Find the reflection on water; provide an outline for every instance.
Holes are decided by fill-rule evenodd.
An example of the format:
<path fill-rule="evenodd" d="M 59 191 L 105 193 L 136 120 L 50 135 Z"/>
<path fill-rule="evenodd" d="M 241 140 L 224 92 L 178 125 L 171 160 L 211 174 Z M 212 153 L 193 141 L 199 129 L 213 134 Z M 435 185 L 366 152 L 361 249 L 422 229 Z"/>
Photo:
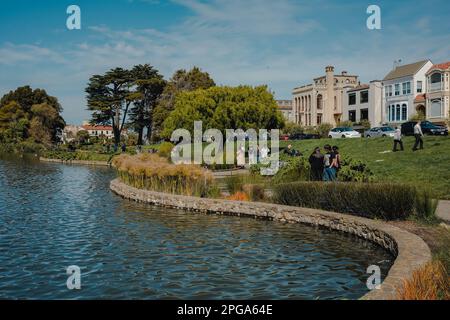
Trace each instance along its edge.
<path fill-rule="evenodd" d="M 59 299 L 168 299 L 176 298 L 195 299 L 310 299 L 357 298 L 367 292 L 365 281 L 369 275 L 365 273 L 368 265 L 377 264 L 382 267 L 384 277 L 393 260 L 391 255 L 374 245 L 351 236 L 308 226 L 256 220 L 244 218 L 196 214 L 138 204 L 123 200 L 109 191 L 109 181 L 115 177 L 111 169 L 39 163 L 2 157 L 0 161 L 0 298 Z M 77 264 L 82 270 L 82 290 L 69 291 L 66 286 L 66 267 Z"/>

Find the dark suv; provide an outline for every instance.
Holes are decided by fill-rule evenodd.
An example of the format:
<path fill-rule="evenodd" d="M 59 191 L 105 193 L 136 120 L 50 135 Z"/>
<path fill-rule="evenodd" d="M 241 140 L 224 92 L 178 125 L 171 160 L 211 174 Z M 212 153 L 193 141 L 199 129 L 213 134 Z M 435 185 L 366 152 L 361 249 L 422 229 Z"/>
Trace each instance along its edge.
<path fill-rule="evenodd" d="M 422 121 L 421 124 L 421 128 L 424 135 L 448 135 L 448 129 L 445 127 L 436 125 L 428 121 Z M 417 121 L 408 121 L 410 122 L 406 122 L 401 125 L 401 131 L 404 136 L 414 135 L 414 127 L 417 123 Z"/>

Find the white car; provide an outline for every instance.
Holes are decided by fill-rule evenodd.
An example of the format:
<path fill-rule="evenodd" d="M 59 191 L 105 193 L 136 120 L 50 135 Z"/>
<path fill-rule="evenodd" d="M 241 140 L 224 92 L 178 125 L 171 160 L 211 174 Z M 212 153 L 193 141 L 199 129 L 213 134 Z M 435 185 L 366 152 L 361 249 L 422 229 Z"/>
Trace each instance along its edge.
<path fill-rule="evenodd" d="M 358 132 L 349 127 L 338 127 L 331 130 L 328 135 L 329 138 L 336 138 L 334 139 L 343 138 L 361 138 L 361 134 Z"/>

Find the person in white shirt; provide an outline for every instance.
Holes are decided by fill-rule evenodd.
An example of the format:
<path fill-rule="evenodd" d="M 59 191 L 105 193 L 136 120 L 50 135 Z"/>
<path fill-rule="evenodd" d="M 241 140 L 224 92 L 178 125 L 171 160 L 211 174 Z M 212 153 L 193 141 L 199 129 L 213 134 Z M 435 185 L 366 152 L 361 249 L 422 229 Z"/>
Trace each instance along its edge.
<path fill-rule="evenodd" d="M 394 134 L 394 145 L 393 152 L 397 152 L 397 145 L 400 145 L 400 150 L 403 151 L 404 151 L 403 143 L 402 140 L 402 136 L 400 127 L 397 127 Z"/>
<path fill-rule="evenodd" d="M 422 136 L 423 138 L 423 133 L 421 127 L 421 121 L 417 121 L 419 122 L 414 126 L 414 129 L 415 143 L 413 147 L 413 151 L 417 151 L 418 150 L 417 148 L 420 144 L 420 149 L 423 149 L 423 141 Z"/>

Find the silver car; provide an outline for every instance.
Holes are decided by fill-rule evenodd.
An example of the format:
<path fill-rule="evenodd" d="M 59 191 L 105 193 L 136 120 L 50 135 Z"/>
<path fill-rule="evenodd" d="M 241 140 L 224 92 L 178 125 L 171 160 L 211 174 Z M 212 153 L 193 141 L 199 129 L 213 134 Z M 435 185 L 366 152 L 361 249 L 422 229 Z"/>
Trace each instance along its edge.
<path fill-rule="evenodd" d="M 395 131 L 395 129 L 391 127 L 385 126 L 381 127 L 375 127 L 365 131 L 364 133 L 364 137 L 368 138 L 375 137 L 394 137 Z"/>

